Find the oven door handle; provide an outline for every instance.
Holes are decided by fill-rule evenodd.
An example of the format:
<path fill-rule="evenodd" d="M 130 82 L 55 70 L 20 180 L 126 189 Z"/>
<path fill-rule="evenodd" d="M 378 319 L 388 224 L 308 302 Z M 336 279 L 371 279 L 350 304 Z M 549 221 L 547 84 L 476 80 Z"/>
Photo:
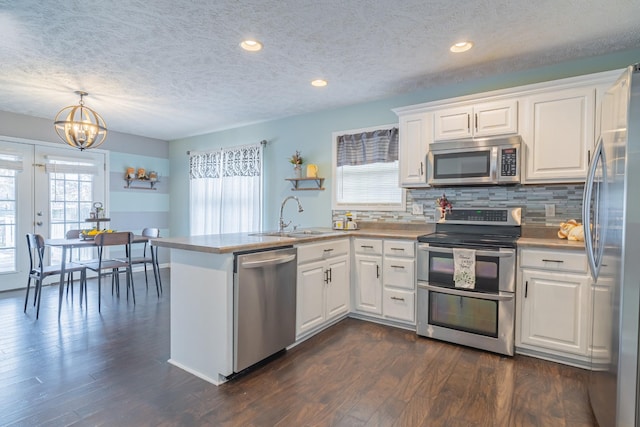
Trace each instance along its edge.
<path fill-rule="evenodd" d="M 472 292 L 456 289 L 442 287 L 419 283 L 417 287 L 437 292 L 458 296 L 478 298 L 487 300 L 500 301 L 506 301 L 511 300 L 515 297 L 513 294 L 509 294 L 505 295 L 501 294 L 492 294 L 484 293 Z"/>
<path fill-rule="evenodd" d="M 511 250 L 505 251 L 502 250 L 498 251 L 494 251 L 476 250 L 476 255 L 481 256 L 493 257 L 504 258 L 511 257 L 515 255 L 515 250 Z M 427 250 L 437 252 L 449 253 L 453 253 L 453 248 L 433 246 L 426 244 L 418 244 L 418 250 Z"/>

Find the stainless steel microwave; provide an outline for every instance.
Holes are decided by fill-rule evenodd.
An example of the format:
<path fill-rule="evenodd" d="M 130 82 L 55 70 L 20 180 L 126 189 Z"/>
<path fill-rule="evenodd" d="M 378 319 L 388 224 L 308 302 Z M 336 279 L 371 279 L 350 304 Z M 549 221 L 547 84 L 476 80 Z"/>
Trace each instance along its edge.
<path fill-rule="evenodd" d="M 428 183 L 433 186 L 467 185 L 515 184 L 520 182 L 521 150 L 522 141 L 518 135 L 509 137 L 467 140 L 432 143 L 428 155 Z"/>

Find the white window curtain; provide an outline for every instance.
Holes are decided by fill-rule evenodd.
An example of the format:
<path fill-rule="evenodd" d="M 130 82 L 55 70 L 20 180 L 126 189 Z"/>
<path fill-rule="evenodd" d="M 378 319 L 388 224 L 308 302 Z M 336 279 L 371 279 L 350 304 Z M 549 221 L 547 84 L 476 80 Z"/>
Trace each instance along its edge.
<path fill-rule="evenodd" d="M 262 213 L 262 146 L 257 144 L 245 146 L 225 148 L 209 153 L 192 153 L 190 157 L 190 235 L 196 235 L 259 231 L 261 225 Z"/>
<path fill-rule="evenodd" d="M 46 173 L 64 173 L 94 175 L 98 175 L 98 165 L 91 159 L 83 159 L 72 157 L 62 157 L 47 155 L 46 158 L 45 169 Z"/>

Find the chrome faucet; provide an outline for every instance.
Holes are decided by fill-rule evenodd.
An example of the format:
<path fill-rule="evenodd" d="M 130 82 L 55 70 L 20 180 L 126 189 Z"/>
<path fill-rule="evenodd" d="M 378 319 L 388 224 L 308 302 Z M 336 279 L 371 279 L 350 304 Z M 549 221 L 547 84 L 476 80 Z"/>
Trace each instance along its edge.
<path fill-rule="evenodd" d="M 303 212 L 303 208 L 298 198 L 294 196 L 287 196 L 282 202 L 280 210 L 279 227 L 278 231 L 283 232 L 286 227 L 292 222 L 290 221 L 286 223 L 285 224 L 283 217 L 283 210 L 285 205 L 288 200 L 293 199 L 297 202 L 298 208 L 298 212 Z"/>

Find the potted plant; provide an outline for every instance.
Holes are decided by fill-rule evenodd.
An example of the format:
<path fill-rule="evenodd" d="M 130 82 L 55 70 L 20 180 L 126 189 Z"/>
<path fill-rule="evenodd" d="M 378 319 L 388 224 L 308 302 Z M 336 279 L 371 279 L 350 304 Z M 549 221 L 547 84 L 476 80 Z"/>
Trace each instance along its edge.
<path fill-rule="evenodd" d="M 304 160 L 301 156 L 300 151 L 296 151 L 290 158 L 289 161 L 294 167 L 294 177 L 297 178 L 301 178 L 301 166 L 304 162 Z"/>

